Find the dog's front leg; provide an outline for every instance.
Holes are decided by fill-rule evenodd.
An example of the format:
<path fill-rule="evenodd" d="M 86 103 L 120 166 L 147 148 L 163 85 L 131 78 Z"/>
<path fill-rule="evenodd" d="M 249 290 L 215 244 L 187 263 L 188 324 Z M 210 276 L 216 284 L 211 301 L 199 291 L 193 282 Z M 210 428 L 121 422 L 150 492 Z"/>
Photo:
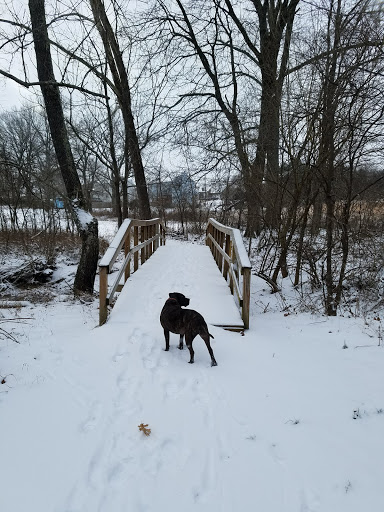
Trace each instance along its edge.
<path fill-rule="evenodd" d="M 167 331 L 164 327 L 165 344 L 165 351 L 169 351 L 169 344 L 170 334 L 168 329 Z"/>
<path fill-rule="evenodd" d="M 183 350 L 183 341 L 184 335 L 182 334 L 180 334 L 180 339 L 178 347 L 181 350 Z"/>
<path fill-rule="evenodd" d="M 192 364 L 194 363 L 194 351 L 192 346 L 193 338 L 192 339 L 188 336 L 186 334 L 186 344 L 189 350 L 190 354 L 190 359 L 189 363 Z"/>

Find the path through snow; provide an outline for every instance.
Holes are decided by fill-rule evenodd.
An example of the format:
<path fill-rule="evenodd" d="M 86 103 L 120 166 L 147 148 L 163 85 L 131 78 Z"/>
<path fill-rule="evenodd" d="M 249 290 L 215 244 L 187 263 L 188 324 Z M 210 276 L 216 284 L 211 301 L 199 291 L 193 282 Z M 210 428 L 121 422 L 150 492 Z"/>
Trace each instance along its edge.
<path fill-rule="evenodd" d="M 1 374 L 14 374 L 8 378 L 9 388 L 0 394 L 0 510 L 6 512 L 232 512 L 238 510 L 276 512 L 381 512 L 384 508 L 382 486 L 384 413 L 382 369 L 383 349 L 372 345 L 354 320 L 317 318 L 303 315 L 285 317 L 282 313 L 259 315 L 251 319 L 251 329 L 243 336 L 210 326 L 213 347 L 219 367 L 211 368 L 209 355 L 201 338 L 195 339 L 195 365 L 188 365 L 188 352 L 177 350 L 178 335 L 171 335 L 171 350 L 166 353 L 158 316 L 169 291 L 181 291 L 191 298 L 191 306 L 207 317 L 226 308 L 227 287 L 217 295 L 216 304 L 204 305 L 204 279 L 209 283 L 212 271 L 201 267 L 198 255 L 188 244 L 168 242 L 130 279 L 105 326 L 89 330 L 96 322 L 86 308 L 75 311 L 72 305 L 58 304 L 51 308 L 34 310 L 33 330 L 25 330 L 21 345 L 11 343 L 1 351 Z M 147 422 L 153 433 L 146 438 L 137 427 Z M 186 277 L 184 268 L 194 277 L 201 271 L 203 284 L 195 278 Z M 359 410 L 359 419 L 353 420 L 353 410 Z M 366 350 L 352 348 L 366 343 Z M 341 349 L 347 339 L 350 350 Z"/>

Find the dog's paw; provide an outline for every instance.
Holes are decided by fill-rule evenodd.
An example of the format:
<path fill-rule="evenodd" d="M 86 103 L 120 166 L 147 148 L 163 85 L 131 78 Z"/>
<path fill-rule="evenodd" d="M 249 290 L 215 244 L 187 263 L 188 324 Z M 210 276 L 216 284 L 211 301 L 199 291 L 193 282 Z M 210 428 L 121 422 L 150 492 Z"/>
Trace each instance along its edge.
<path fill-rule="evenodd" d="M 216 361 L 212 361 L 211 363 L 211 367 L 216 366 L 217 366 L 217 362 Z"/>
<path fill-rule="evenodd" d="M 195 361 L 191 360 L 190 359 L 189 364 L 193 364 L 194 362 Z"/>
<path fill-rule="evenodd" d="M 181 345 L 179 345 L 178 348 L 179 350 L 183 350 L 184 347 Z"/>

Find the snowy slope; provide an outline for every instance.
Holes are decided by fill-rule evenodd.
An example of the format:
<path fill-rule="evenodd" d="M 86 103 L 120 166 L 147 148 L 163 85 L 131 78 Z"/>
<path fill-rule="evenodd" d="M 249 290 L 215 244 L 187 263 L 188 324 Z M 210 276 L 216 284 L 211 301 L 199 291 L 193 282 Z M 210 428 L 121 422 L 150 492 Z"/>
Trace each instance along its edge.
<path fill-rule="evenodd" d="M 17 326 L 20 343 L 0 341 L 0 373 L 7 380 L 0 388 L 0 511 L 5 512 L 160 512 L 192 511 L 229 512 L 238 510 L 276 512 L 381 512 L 384 508 L 382 480 L 384 465 L 384 416 L 383 351 L 361 320 L 275 313 L 253 314 L 250 330 L 243 336 L 209 326 L 214 337 L 212 345 L 219 366 L 211 369 L 209 356 L 202 339 L 195 339 L 195 365 L 189 365 L 187 351 L 176 350 L 177 336 L 171 335 L 171 352 L 164 352 L 164 339 L 157 317 L 169 291 L 180 291 L 191 297 L 191 306 L 207 316 L 199 282 L 184 282 L 175 253 L 182 253 L 183 265 L 193 267 L 197 260 L 184 244 L 174 242 L 159 250 L 129 282 L 105 326 L 98 328 L 96 306 L 66 303 L 37 308 L 23 308 L 19 316 L 32 318 Z M 262 294 L 260 282 L 253 281 L 252 302 Z M 152 434 L 146 438 L 137 427 L 142 422 L 149 425 Z M 219 293 L 214 309 L 224 308 Z M 158 267 L 156 257 L 169 266 Z"/>

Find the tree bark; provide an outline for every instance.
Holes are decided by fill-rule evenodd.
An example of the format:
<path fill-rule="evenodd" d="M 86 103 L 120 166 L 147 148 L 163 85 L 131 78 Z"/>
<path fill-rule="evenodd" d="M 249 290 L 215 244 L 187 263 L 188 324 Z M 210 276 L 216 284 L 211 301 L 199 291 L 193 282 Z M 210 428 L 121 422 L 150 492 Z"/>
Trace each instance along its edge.
<path fill-rule="evenodd" d="M 325 311 L 328 316 L 336 316 L 337 312 L 337 305 L 335 299 L 335 287 L 333 275 L 333 253 L 335 218 L 335 191 L 334 187 L 335 175 L 335 119 L 337 100 L 337 82 L 336 77 L 338 58 L 337 52 L 332 52 L 327 58 L 324 78 L 323 91 L 323 113 L 321 130 L 320 165 L 323 169 L 326 213 L 326 264 L 325 283 L 326 287 L 325 306 Z M 336 0 L 337 5 L 335 13 L 330 10 L 328 22 L 328 31 L 327 36 L 328 50 L 334 50 L 338 48 L 340 44 L 341 14 L 341 0 Z M 331 28 L 332 22 L 335 25 Z"/>
<path fill-rule="evenodd" d="M 47 29 L 44 0 L 29 0 L 29 8 L 32 25 L 32 31 L 36 57 L 38 76 L 43 97 L 53 144 L 60 169 L 73 212 L 76 225 L 82 240 L 82 250 L 80 260 L 75 278 L 74 287 L 75 292 L 93 292 L 94 282 L 96 273 L 99 250 L 98 231 L 98 220 L 86 212 L 86 205 L 79 177 L 77 173 L 68 137 L 59 89 L 55 79 Z"/>

